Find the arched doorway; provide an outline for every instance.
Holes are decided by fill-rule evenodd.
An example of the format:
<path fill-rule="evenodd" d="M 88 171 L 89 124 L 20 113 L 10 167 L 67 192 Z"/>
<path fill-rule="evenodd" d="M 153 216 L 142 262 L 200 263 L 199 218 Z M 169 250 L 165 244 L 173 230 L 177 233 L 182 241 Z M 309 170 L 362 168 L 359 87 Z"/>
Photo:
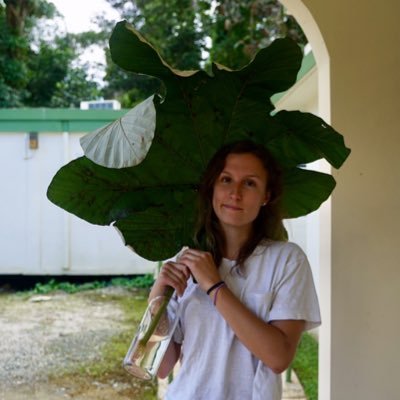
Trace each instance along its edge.
<path fill-rule="evenodd" d="M 319 399 L 330 399 L 330 368 L 331 360 L 330 356 L 331 340 L 331 242 L 331 208 L 330 199 L 315 212 L 307 217 L 307 253 L 311 264 L 318 268 L 318 290 L 323 323 L 319 330 Z M 330 97 L 330 62 L 327 48 L 321 32 L 313 16 L 301 0 L 280 0 L 290 14 L 294 16 L 306 35 L 312 49 L 317 66 L 318 92 L 318 115 L 329 123 L 331 118 Z M 330 165 L 324 161 L 318 161 L 311 167 L 322 172 L 330 173 Z"/>

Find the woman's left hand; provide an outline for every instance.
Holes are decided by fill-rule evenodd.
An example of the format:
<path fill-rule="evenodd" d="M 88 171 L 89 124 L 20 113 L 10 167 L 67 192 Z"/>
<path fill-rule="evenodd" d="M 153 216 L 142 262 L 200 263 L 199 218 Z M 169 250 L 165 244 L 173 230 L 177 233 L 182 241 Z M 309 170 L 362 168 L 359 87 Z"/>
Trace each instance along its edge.
<path fill-rule="evenodd" d="M 187 266 L 191 273 L 198 283 L 202 290 L 206 291 L 213 285 L 221 280 L 218 270 L 215 264 L 211 253 L 202 251 L 195 249 L 188 248 L 180 257 L 179 262 Z"/>

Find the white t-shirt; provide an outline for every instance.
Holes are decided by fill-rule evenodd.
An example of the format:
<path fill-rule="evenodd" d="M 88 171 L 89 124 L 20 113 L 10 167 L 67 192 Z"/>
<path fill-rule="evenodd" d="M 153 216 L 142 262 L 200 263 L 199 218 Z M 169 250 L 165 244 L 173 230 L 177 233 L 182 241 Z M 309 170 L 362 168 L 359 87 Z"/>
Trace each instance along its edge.
<path fill-rule="evenodd" d="M 213 304 L 211 298 L 197 285 L 190 281 L 184 294 L 180 299 L 180 317 L 173 339 L 178 343 L 182 343 L 181 352 L 181 368 L 167 390 L 166 400 L 280 400 L 282 395 L 281 378 L 254 356 L 250 352 L 238 339 Z M 311 271 L 308 261 L 304 253 L 296 244 L 284 242 L 265 241 L 255 249 L 242 268 L 236 267 L 234 261 L 223 259 L 219 269 L 221 277 L 235 296 L 259 317 L 266 321 L 295 319 L 306 321 L 306 330 L 320 325 L 319 307 Z"/>

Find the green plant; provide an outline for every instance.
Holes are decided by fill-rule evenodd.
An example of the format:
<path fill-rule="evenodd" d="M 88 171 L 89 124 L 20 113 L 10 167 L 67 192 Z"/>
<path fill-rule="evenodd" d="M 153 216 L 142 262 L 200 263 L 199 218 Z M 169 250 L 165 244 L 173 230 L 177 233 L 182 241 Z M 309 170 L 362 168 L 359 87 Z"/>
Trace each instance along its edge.
<path fill-rule="evenodd" d="M 123 278 L 114 278 L 111 280 L 111 284 L 115 286 L 117 286 L 129 288 L 149 288 L 153 285 L 154 281 L 154 276 L 151 274 L 147 274 L 145 275 L 136 277 L 131 279 Z"/>
<path fill-rule="evenodd" d="M 303 387 L 308 400 L 318 400 L 318 342 L 311 334 L 306 333 L 302 337 L 294 360 L 292 365 Z"/>
<path fill-rule="evenodd" d="M 45 283 L 38 282 L 35 286 L 33 292 L 37 294 L 46 294 L 55 291 L 63 291 L 67 293 L 75 293 L 79 291 L 88 290 L 106 286 L 105 283 L 100 282 L 96 281 L 87 283 L 79 284 L 73 283 L 66 281 L 59 281 L 52 279 Z"/>
<path fill-rule="evenodd" d="M 109 281 L 104 280 L 100 281 L 96 280 L 83 283 L 75 283 L 67 281 L 62 281 L 54 279 L 54 278 L 45 283 L 39 282 L 34 286 L 33 293 L 38 294 L 47 294 L 56 291 L 63 291 L 67 293 L 74 293 L 89 290 L 99 289 L 108 286 L 117 286 L 127 288 L 150 288 L 154 282 L 154 278 L 152 274 L 146 274 L 148 275 L 139 276 L 132 278 L 122 277 L 114 278 Z"/>
<path fill-rule="evenodd" d="M 241 139 L 249 139 L 265 145 L 277 159 L 284 171 L 284 193 L 282 204 L 285 218 L 299 217 L 315 210 L 328 198 L 335 186 L 333 176 L 298 167 L 324 157 L 334 168 L 339 168 L 350 153 L 340 134 L 318 117 L 308 113 L 282 111 L 275 113 L 270 98 L 274 93 L 285 91 L 295 83 L 302 58 L 301 49 L 291 39 L 279 39 L 260 51 L 251 63 L 240 70 L 234 71 L 218 64 L 212 64 L 212 76 L 203 71 L 178 71 L 169 66 L 149 43 L 130 25 L 123 21 L 117 24 L 110 39 L 111 58 L 121 67 L 131 72 L 153 76 L 163 82 L 164 88 L 163 94 L 154 96 L 155 118 L 155 132 L 146 116 L 152 109 L 148 98 L 144 107 L 139 103 L 140 112 L 132 111 L 133 118 L 122 119 L 94 133 L 86 142 L 85 156 L 73 161 L 59 170 L 49 186 L 47 196 L 53 203 L 91 223 L 102 225 L 113 224 L 122 234 L 126 244 L 134 248 L 137 253 L 147 259 L 160 260 L 173 256 L 185 245 L 191 245 L 196 211 L 196 192 L 202 172 L 215 151 L 224 143 Z M 134 141 L 129 135 L 143 123 L 143 133 L 136 132 Z M 126 168 L 116 169 L 120 164 Z"/>

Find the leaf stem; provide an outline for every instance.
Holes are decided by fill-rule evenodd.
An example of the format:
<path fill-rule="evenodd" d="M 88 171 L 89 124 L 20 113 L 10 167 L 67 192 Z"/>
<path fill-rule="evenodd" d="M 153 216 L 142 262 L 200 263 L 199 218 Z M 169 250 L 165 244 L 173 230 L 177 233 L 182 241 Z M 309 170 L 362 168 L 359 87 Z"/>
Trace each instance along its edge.
<path fill-rule="evenodd" d="M 164 298 L 158 310 L 154 316 L 151 320 L 151 322 L 145 334 L 139 342 L 141 346 L 146 346 L 149 340 L 153 334 L 161 318 L 164 313 L 173 294 L 174 290 L 171 286 L 167 286 L 164 292 Z"/>

